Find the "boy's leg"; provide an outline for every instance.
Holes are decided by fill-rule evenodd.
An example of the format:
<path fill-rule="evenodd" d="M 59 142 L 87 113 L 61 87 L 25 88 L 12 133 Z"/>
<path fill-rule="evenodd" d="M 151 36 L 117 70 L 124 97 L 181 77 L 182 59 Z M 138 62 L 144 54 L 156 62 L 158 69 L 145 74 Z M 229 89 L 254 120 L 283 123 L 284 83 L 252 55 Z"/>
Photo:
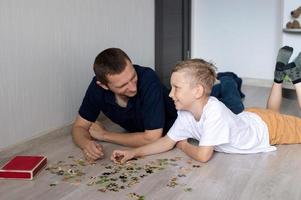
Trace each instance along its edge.
<path fill-rule="evenodd" d="M 281 144 L 294 144 L 301 143 L 301 118 L 295 117 L 296 116 L 284 115 L 279 113 L 272 110 L 256 108 L 249 108 L 251 109 L 247 109 L 247 111 L 252 112 L 256 114 L 261 117 L 261 118 L 266 124 L 268 128 L 270 144 L 272 145 Z"/>
<path fill-rule="evenodd" d="M 295 87 L 297 95 L 299 107 L 301 108 L 301 53 L 299 53 L 299 55 L 295 58 L 293 62 L 292 62 L 287 65 L 288 69 L 285 70 L 285 73 L 289 76 L 293 83 Z"/>
<path fill-rule="evenodd" d="M 269 109 L 278 112 L 280 111 L 281 101 L 282 103 L 282 83 L 278 83 L 274 82 L 271 89 L 269 97 L 267 103 L 267 109 Z"/>
<path fill-rule="evenodd" d="M 285 70 L 287 66 L 289 60 L 292 54 L 293 50 L 293 48 L 288 46 L 285 46 L 281 48 L 280 47 L 277 57 L 274 75 L 274 82 L 272 87 L 270 93 L 267 103 L 267 108 L 275 111 L 279 112 L 282 98 L 282 84 L 285 74 Z"/>
<path fill-rule="evenodd" d="M 298 103 L 300 110 L 301 108 L 301 82 L 294 84 L 297 96 Z"/>

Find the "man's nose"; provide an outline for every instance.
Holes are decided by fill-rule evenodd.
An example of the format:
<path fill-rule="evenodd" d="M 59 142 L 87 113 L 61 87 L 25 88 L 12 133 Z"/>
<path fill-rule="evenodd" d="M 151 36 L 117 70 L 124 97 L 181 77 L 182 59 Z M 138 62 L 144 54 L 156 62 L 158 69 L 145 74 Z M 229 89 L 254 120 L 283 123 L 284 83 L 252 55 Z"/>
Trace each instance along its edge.
<path fill-rule="evenodd" d="M 169 94 L 169 97 L 172 98 L 173 96 L 173 90 L 172 88 Z"/>
<path fill-rule="evenodd" d="M 136 91 L 136 89 L 137 85 L 135 81 L 131 81 L 130 83 L 129 81 L 128 89 L 131 91 Z"/>

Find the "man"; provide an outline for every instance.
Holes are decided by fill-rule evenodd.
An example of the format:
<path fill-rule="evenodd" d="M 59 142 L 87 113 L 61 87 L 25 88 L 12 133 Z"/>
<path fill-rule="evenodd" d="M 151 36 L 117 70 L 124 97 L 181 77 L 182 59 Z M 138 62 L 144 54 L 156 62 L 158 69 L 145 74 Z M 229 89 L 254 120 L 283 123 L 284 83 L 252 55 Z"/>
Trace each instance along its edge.
<path fill-rule="evenodd" d="M 96 58 L 94 64 L 94 69 L 95 75 L 88 88 L 73 127 L 72 133 L 74 142 L 82 149 L 86 159 L 91 160 L 100 159 L 103 155 L 103 150 L 102 146 L 96 143 L 92 138 L 103 141 L 120 144 L 125 146 L 136 147 L 144 145 L 153 142 L 158 139 L 169 130 L 176 118 L 177 114 L 173 103 L 170 97 L 168 97 L 168 90 L 161 83 L 155 72 L 149 68 L 133 65 L 127 54 L 120 49 L 116 48 L 109 48 L 100 53 Z M 100 123 L 94 123 L 101 111 L 110 119 L 128 131 L 129 134 L 114 132 L 106 130 Z"/>

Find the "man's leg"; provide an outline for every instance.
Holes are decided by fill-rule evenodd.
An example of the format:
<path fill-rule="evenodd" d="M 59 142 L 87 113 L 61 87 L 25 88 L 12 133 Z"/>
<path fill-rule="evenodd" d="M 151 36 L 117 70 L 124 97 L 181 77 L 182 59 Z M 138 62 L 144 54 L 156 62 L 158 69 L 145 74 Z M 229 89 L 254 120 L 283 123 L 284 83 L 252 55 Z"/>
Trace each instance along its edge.
<path fill-rule="evenodd" d="M 267 108 L 273 110 L 277 112 L 279 112 L 281 104 L 282 98 L 282 83 L 285 75 L 285 71 L 287 68 L 286 64 L 287 65 L 291 56 L 293 51 L 292 47 L 285 46 L 281 48 L 280 47 L 277 57 L 275 70 L 274 75 L 274 82 L 271 89 L 269 97 L 267 103 Z"/>
<path fill-rule="evenodd" d="M 238 86 L 236 82 L 233 77 L 227 76 L 225 76 L 220 78 L 221 84 L 221 97 L 218 99 L 222 102 L 234 113 L 237 114 L 241 113 L 244 109 L 244 105 L 243 105 L 241 96 L 239 92 Z"/>

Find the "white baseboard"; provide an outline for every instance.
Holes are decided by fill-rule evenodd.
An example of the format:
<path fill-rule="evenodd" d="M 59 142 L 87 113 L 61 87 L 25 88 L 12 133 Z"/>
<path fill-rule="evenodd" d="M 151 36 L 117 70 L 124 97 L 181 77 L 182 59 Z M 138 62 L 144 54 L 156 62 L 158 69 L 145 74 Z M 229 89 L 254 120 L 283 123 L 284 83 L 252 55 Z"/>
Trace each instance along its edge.
<path fill-rule="evenodd" d="M 52 128 L 41 132 L 27 138 L 21 140 L 13 144 L 6 146 L 0 148 L 0 152 L 4 152 L 11 151 L 15 148 L 19 146 L 24 146 L 25 149 L 26 145 L 24 144 L 32 144 L 34 140 L 35 141 L 53 134 L 53 135 L 58 134 L 65 133 L 69 133 L 69 131 L 71 135 L 71 127 L 74 122 L 75 121 L 72 121 L 56 128 Z M 67 130 L 68 128 L 68 132 Z"/>
<path fill-rule="evenodd" d="M 263 79 L 247 78 L 242 78 L 243 82 L 243 85 L 249 86 L 266 87 L 271 88 L 273 83 L 273 80 Z M 292 83 L 283 83 L 283 86 L 281 87 L 288 89 L 294 89 L 294 87 Z"/>
<path fill-rule="evenodd" d="M 243 82 L 243 85 L 252 86 L 264 87 L 268 87 L 270 88 L 272 86 L 273 82 L 273 80 L 263 79 L 247 78 L 243 77 L 245 78 L 242 78 Z"/>

